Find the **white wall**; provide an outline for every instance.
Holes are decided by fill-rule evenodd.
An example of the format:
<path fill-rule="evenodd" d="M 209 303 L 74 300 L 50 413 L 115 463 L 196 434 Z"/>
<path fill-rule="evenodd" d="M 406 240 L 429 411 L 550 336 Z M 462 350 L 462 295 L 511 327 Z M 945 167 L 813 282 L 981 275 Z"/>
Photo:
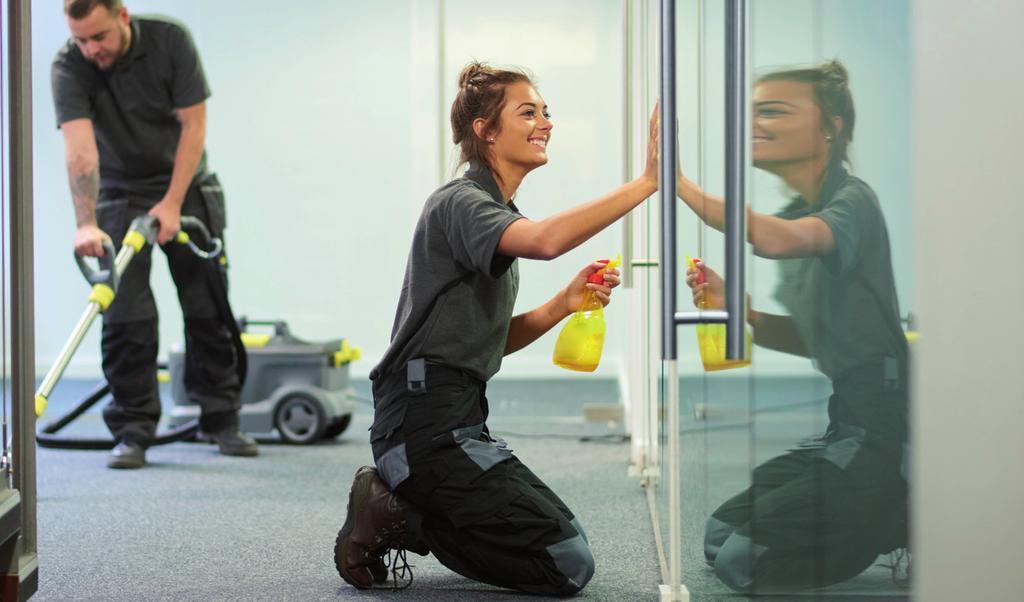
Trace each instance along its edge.
<path fill-rule="evenodd" d="M 1024 128 L 1017 116 L 1024 101 L 1024 86 L 1020 77 L 1024 45 L 1018 26 L 1024 19 L 1024 5 L 1008 0 L 968 3 L 945 0 L 918 0 L 914 5 L 915 204 L 920 215 L 918 268 L 923 336 L 917 353 L 913 418 L 914 565 L 917 599 L 937 602 L 971 600 L 1020 600 L 1024 589 L 1024 573 L 1020 569 L 1021 543 L 1024 539 L 1024 479 L 1021 464 L 1024 459 L 1024 385 L 1019 360 L 1024 333 L 1024 314 L 1019 310 L 1024 293 L 1024 240 L 1019 232 L 1024 221 L 1024 199 L 1017 176 Z"/>
<path fill-rule="evenodd" d="M 439 181 L 440 136 L 450 137 L 447 115 L 460 67 L 473 58 L 528 67 L 537 77 L 541 93 L 551 107 L 556 122 L 549 165 L 532 174 L 518 192 L 517 203 L 527 216 L 537 219 L 595 196 L 621 183 L 621 89 L 619 4 L 616 0 L 559 2 L 446 1 L 444 106 L 437 81 L 438 29 L 436 0 L 390 0 L 386 2 L 307 0 L 297 9 L 267 0 L 251 0 L 245 3 L 186 0 L 138 0 L 127 4 L 133 13 L 164 13 L 185 22 L 194 33 L 211 88 L 207 147 L 210 167 L 220 174 L 228 199 L 228 244 L 232 259 L 231 295 L 236 314 L 289 320 L 296 335 L 315 340 L 344 336 L 363 348 L 365 358 L 353 366 L 354 375 L 365 376 L 386 348 L 413 226 L 422 202 Z M 33 40 L 36 216 L 37 352 L 40 373 L 50 365 L 82 310 L 88 291 L 72 261 L 73 212 L 66 184 L 61 134 L 55 127 L 49 81 L 49 62 L 68 35 L 58 1 L 33 2 Z M 552 264 L 523 261 L 519 310 L 529 309 L 553 295 L 585 262 L 619 252 L 619 233 L 614 228 Z M 158 259 L 151 279 L 161 312 L 161 352 L 181 338 L 181 317 L 165 265 Z M 549 362 L 555 332 L 507 361 L 506 374 L 568 376 Z M 97 326 L 72 362 L 70 373 L 99 374 Z M 614 375 L 619 337 L 612 332 L 602 370 Z M 614 308 L 607 317 L 614 326 Z"/>

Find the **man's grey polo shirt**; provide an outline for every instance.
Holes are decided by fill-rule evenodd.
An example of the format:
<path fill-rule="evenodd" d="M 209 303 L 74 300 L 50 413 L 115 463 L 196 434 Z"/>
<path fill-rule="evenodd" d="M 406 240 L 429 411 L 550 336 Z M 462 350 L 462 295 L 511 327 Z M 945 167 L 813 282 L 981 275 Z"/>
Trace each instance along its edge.
<path fill-rule="evenodd" d="M 51 79 L 58 126 L 73 119 L 88 118 L 93 123 L 100 161 L 101 189 L 116 189 L 136 194 L 151 202 L 159 201 L 169 186 L 181 129 L 175 110 L 196 105 L 210 96 L 198 53 L 189 33 L 182 25 L 161 17 L 136 17 L 130 20 L 132 37 L 130 49 L 108 70 L 104 71 L 85 59 L 73 40 L 69 40 L 59 51 L 52 65 Z M 206 173 L 205 151 L 196 172 L 197 179 Z"/>
<path fill-rule="evenodd" d="M 474 162 L 465 175 L 442 186 L 427 199 L 415 230 L 393 328 L 391 344 L 380 362 L 371 373 L 372 380 L 393 372 L 404 374 L 405 363 L 410 359 L 423 358 L 428 362 L 464 369 L 484 382 L 499 371 L 519 284 L 516 258 L 498 254 L 496 249 L 503 232 L 513 222 L 523 217 L 512 203 L 506 205 L 489 168 Z"/>

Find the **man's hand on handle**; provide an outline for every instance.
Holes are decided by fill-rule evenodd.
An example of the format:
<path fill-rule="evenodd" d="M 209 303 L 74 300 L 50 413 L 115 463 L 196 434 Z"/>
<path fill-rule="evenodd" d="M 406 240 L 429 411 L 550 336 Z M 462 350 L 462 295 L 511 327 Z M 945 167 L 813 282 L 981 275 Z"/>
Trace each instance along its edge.
<path fill-rule="evenodd" d="M 96 225 L 84 225 L 77 229 L 74 240 L 74 246 L 75 252 L 81 256 L 90 257 L 103 257 L 105 254 L 102 244 L 104 240 L 111 241 L 110 237 Z"/>
<path fill-rule="evenodd" d="M 165 198 L 155 205 L 147 214 L 156 217 L 160 226 L 157 238 L 157 244 L 162 245 L 170 241 L 176 236 L 180 229 L 181 209 L 181 204 L 169 200 Z"/>

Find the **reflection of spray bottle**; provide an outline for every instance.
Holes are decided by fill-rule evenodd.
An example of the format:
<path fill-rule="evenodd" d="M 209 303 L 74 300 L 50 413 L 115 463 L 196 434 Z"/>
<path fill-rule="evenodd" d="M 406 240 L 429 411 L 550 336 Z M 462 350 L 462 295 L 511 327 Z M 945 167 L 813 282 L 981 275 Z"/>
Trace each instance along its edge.
<path fill-rule="evenodd" d="M 552 359 L 554 364 L 563 368 L 576 371 L 591 372 L 596 369 L 600 361 L 606 329 L 603 313 L 603 306 L 593 290 L 587 289 L 582 303 L 563 328 L 560 333 L 555 346 Z M 601 269 L 588 276 L 588 283 L 603 284 L 605 269 Z M 611 260 L 598 260 L 608 267 L 617 267 L 621 262 L 621 256 Z"/>
<path fill-rule="evenodd" d="M 697 324 L 697 331 L 698 347 L 705 371 L 715 371 L 743 367 L 750 364 L 752 344 L 752 338 L 749 330 L 745 330 L 746 360 L 729 360 L 725 358 L 726 346 L 726 326 L 722 324 Z M 691 258 L 687 255 L 686 259 L 688 267 L 698 269 L 697 284 L 705 283 L 705 275 L 703 269 L 699 269 L 698 265 L 702 261 L 698 258 Z M 699 309 L 708 309 L 707 291 L 699 304 Z"/>

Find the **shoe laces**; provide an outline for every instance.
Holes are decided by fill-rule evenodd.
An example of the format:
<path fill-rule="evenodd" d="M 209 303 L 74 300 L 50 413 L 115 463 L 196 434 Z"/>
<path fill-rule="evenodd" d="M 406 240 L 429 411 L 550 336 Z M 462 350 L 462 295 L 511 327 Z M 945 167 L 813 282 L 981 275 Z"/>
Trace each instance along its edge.
<path fill-rule="evenodd" d="M 909 549 L 905 548 L 898 548 L 888 553 L 888 564 L 879 562 L 879 566 L 886 568 L 890 570 L 893 583 L 899 587 L 909 589 L 912 575 L 912 555 Z"/>
<path fill-rule="evenodd" d="M 406 550 L 400 546 L 390 549 L 382 556 L 384 564 L 391 576 L 391 584 L 374 585 L 374 589 L 388 589 L 392 591 L 398 591 L 408 588 L 412 583 L 413 579 L 412 566 L 408 563 Z"/>

